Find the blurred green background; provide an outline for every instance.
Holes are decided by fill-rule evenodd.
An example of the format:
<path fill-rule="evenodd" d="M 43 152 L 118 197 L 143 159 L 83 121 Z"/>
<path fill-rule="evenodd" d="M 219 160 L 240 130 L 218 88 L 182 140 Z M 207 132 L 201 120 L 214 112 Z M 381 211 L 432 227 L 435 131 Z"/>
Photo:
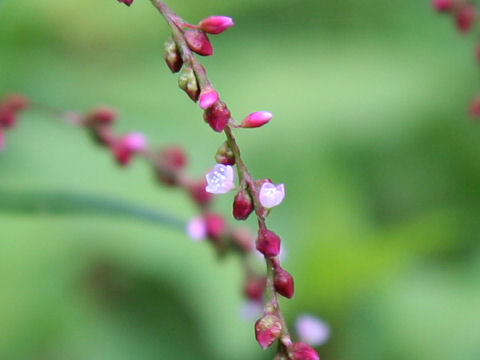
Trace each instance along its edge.
<path fill-rule="evenodd" d="M 480 352 L 480 129 L 466 117 L 466 106 L 477 90 L 478 76 L 473 52 L 475 39 L 457 34 L 450 18 L 433 13 L 428 0 L 256 1 L 169 1 L 174 10 L 193 23 L 214 13 L 233 16 L 237 25 L 224 34 L 213 38 L 216 56 L 202 59 L 213 81 L 237 118 L 256 110 L 271 110 L 276 116 L 266 128 L 238 133 L 238 140 L 254 176 L 286 183 L 288 196 L 268 222 L 283 236 L 287 252 L 286 267 L 296 276 L 297 294 L 293 301 L 281 301 L 290 323 L 302 312 L 314 313 L 331 323 L 332 339 L 319 349 L 322 359 L 349 360 L 445 359 L 479 360 Z M 0 360 L 271 359 L 272 352 L 262 352 L 253 338 L 252 321 L 240 317 L 242 275 L 239 260 L 231 256 L 220 262 L 208 246 L 192 242 L 175 228 L 131 218 L 86 212 L 51 214 L 41 194 L 71 193 L 118 200 L 157 210 L 184 221 L 196 213 L 184 194 L 157 186 L 145 164 L 137 162 L 127 171 L 117 168 L 107 152 L 92 145 L 84 133 L 39 113 L 28 113 L 16 129 L 8 133 L 8 148 L 0 154 Z M 213 164 L 213 154 L 224 139 L 203 123 L 200 110 L 177 88 L 176 79 L 163 64 L 162 49 L 169 29 L 147 0 L 136 0 L 131 9 L 112 0 L 60 0 L 24 1 L 0 0 L 0 93 L 19 91 L 40 102 L 65 108 L 85 110 L 99 104 L 110 104 L 121 111 L 120 131 L 143 130 L 154 144 L 182 144 L 191 156 L 191 173 L 199 176 Z M 216 209 L 230 214 L 232 193 L 219 198 Z"/>

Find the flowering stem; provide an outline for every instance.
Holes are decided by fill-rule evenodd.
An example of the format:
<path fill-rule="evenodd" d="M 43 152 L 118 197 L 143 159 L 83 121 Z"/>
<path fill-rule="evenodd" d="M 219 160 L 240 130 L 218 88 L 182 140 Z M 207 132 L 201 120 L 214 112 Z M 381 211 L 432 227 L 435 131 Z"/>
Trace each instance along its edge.
<path fill-rule="evenodd" d="M 172 31 L 172 35 L 184 63 L 189 65 L 193 70 L 201 90 L 211 85 L 205 69 L 196 58 L 196 57 L 187 45 L 182 28 L 186 22 L 184 21 L 167 6 L 163 1 L 157 0 L 151 0 L 152 4 L 156 7 L 166 20 Z M 240 183 L 246 185 L 246 189 L 250 195 L 253 201 L 255 214 L 258 222 L 259 230 L 267 230 L 265 209 L 260 202 L 257 187 L 241 155 L 240 150 L 233 133 L 232 128 L 236 127 L 232 118 L 224 130 L 228 144 L 234 155 L 239 177 Z M 279 306 L 277 294 L 274 283 L 275 274 L 280 265 L 277 257 L 273 258 L 265 257 L 267 272 L 267 281 L 265 293 L 265 312 L 276 315 L 281 320 L 282 326 L 282 333 L 280 339 L 285 349 L 292 343 L 286 322 Z"/>

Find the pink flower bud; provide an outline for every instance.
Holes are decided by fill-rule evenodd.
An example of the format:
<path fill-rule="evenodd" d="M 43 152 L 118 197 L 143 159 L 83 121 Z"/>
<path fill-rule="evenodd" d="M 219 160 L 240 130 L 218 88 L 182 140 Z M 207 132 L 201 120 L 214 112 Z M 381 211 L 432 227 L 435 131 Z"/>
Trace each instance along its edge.
<path fill-rule="evenodd" d="M 235 163 L 235 157 L 233 152 L 227 142 L 226 140 L 219 148 L 215 156 L 215 159 L 217 163 L 227 165 L 234 165 Z"/>
<path fill-rule="evenodd" d="M 223 16 L 211 16 L 201 21 L 198 26 L 201 30 L 207 33 L 214 34 L 220 34 L 234 25 L 233 19 L 231 17 Z"/>
<path fill-rule="evenodd" d="M 297 342 L 292 345 L 290 349 L 289 349 L 293 360 L 320 360 L 320 358 L 317 352 L 311 347 L 307 344 L 302 342 Z"/>
<path fill-rule="evenodd" d="M 204 56 L 208 56 L 213 55 L 214 49 L 206 34 L 202 31 L 196 30 L 187 30 L 184 34 L 185 39 L 190 49 L 200 55 Z"/>
<path fill-rule="evenodd" d="M 226 229 L 226 222 L 222 215 L 215 214 L 208 214 L 205 216 L 205 220 L 207 232 L 207 236 L 212 240 L 216 241 L 220 240 L 225 233 Z"/>
<path fill-rule="evenodd" d="M 470 115 L 475 118 L 476 118 L 480 117 L 480 96 L 477 96 L 472 102 L 470 106 Z"/>
<path fill-rule="evenodd" d="M 231 115 L 230 111 L 224 102 L 219 99 L 215 104 L 207 109 L 204 114 L 204 118 L 207 123 L 211 126 L 214 131 L 220 132 L 224 130 L 228 123 L 230 119 Z"/>
<path fill-rule="evenodd" d="M 6 145 L 6 139 L 4 130 L 0 127 L 0 151 L 4 149 Z"/>
<path fill-rule="evenodd" d="M 126 166 L 131 162 L 132 156 L 132 152 L 128 151 L 125 147 L 120 144 L 114 144 L 111 149 L 114 156 L 116 160 L 119 165 Z"/>
<path fill-rule="evenodd" d="M 0 107 L 0 126 L 6 128 L 11 128 L 15 126 L 17 122 L 17 113 L 8 107 L 4 106 L 5 107 Z"/>
<path fill-rule="evenodd" d="M 209 88 L 201 91 L 199 98 L 199 104 L 200 108 L 204 109 L 204 110 L 210 107 L 215 103 L 216 103 L 219 97 L 218 92 L 211 88 Z"/>
<path fill-rule="evenodd" d="M 240 220 L 246 220 L 253 211 L 254 207 L 252 199 L 249 193 L 245 190 L 241 190 L 236 196 L 234 200 L 233 207 L 233 215 L 235 219 Z"/>
<path fill-rule="evenodd" d="M 191 99 L 195 102 L 197 101 L 200 93 L 200 91 L 198 87 L 198 83 L 194 72 L 192 68 L 185 66 L 182 70 L 178 79 L 178 84 L 180 88 L 186 92 Z"/>
<path fill-rule="evenodd" d="M 132 153 L 135 153 L 140 152 L 146 150 L 147 146 L 148 146 L 148 142 L 144 134 L 136 132 L 128 134 L 121 140 L 123 147 L 128 151 Z"/>
<path fill-rule="evenodd" d="M 255 112 L 247 116 L 244 120 L 241 126 L 245 128 L 255 128 L 260 127 L 266 124 L 272 119 L 273 115 L 272 113 L 265 111 L 261 111 L 259 112 Z"/>
<path fill-rule="evenodd" d="M 279 267 L 275 270 L 274 283 L 275 288 L 278 293 L 283 296 L 287 298 L 292 298 L 294 295 L 294 280 L 291 274 L 282 268 Z"/>
<path fill-rule="evenodd" d="M 263 297 L 266 285 L 266 277 L 251 277 L 247 279 L 244 290 L 246 297 L 251 300 L 258 301 L 262 299 Z"/>
<path fill-rule="evenodd" d="M 277 316 L 270 314 L 265 316 L 255 322 L 255 328 L 256 338 L 258 342 L 263 349 L 266 349 L 272 345 L 276 340 L 280 338 L 282 329 L 281 321 Z"/>
<path fill-rule="evenodd" d="M 115 121 L 117 117 L 117 113 L 115 109 L 110 107 L 104 106 L 95 109 L 90 112 L 87 116 L 87 124 L 92 125 L 111 125 Z"/>
<path fill-rule="evenodd" d="M 256 245 L 257 250 L 261 252 L 265 257 L 273 257 L 278 255 L 280 251 L 281 244 L 281 240 L 279 236 L 272 231 L 264 229 L 259 231 L 257 240 Z"/>
<path fill-rule="evenodd" d="M 209 204 L 212 200 L 213 198 L 213 194 L 208 193 L 205 189 L 207 184 L 206 180 L 200 179 L 202 180 L 197 181 L 193 183 L 189 186 L 189 191 L 192 198 L 197 204 L 201 206 L 205 206 Z"/>
<path fill-rule="evenodd" d="M 133 2 L 135 0 L 118 0 L 118 2 L 126 4 L 128 6 L 130 6 Z"/>
<path fill-rule="evenodd" d="M 453 1 L 451 0 L 432 0 L 432 5 L 436 11 L 443 12 L 445 12 L 451 10 L 453 6 Z"/>
<path fill-rule="evenodd" d="M 471 29 L 474 24 L 476 20 L 477 15 L 475 6 L 471 4 L 467 4 L 469 5 L 464 5 L 461 9 L 457 11 L 455 15 L 457 27 L 462 33 L 467 33 Z"/>

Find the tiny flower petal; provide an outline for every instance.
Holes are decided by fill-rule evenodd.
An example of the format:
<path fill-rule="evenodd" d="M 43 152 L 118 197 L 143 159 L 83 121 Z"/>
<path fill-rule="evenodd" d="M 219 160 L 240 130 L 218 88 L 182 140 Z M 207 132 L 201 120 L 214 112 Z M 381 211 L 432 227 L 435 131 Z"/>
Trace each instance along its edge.
<path fill-rule="evenodd" d="M 200 217 L 193 217 L 188 223 L 186 229 L 186 231 L 190 238 L 195 241 L 200 241 L 205 239 L 207 235 L 207 228 L 206 223 L 204 219 Z"/>
<path fill-rule="evenodd" d="M 276 206 L 280 204 L 283 200 L 285 196 L 285 188 L 284 184 L 275 185 L 269 182 L 265 182 L 260 188 L 259 197 L 260 203 L 266 208 L 271 208 Z"/>
<path fill-rule="evenodd" d="M 206 179 L 208 184 L 205 189 L 208 193 L 219 194 L 227 193 L 234 188 L 234 171 L 232 166 L 220 164 L 216 164 L 213 170 L 206 174 Z"/>
<path fill-rule="evenodd" d="M 323 344 L 329 339 L 330 335 L 330 326 L 325 322 L 321 319 L 311 315 L 302 315 L 297 318 L 295 325 L 297 334 L 300 340 L 312 346 L 318 346 Z"/>
<path fill-rule="evenodd" d="M 204 110 L 210 107 L 215 103 L 216 103 L 219 97 L 219 95 L 217 91 L 213 89 L 208 89 L 206 90 L 201 92 L 200 95 L 199 100 L 199 104 L 200 108 L 204 109 Z"/>

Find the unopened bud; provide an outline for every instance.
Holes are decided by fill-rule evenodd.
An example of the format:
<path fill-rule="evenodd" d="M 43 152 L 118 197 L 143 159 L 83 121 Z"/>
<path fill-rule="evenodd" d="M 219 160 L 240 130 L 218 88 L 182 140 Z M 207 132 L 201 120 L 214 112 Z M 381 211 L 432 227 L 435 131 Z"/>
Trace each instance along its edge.
<path fill-rule="evenodd" d="M 230 111 L 224 102 L 219 99 L 215 104 L 207 109 L 204 114 L 204 118 L 207 123 L 211 126 L 213 130 L 219 132 L 223 131 L 228 124 L 231 115 Z"/>
<path fill-rule="evenodd" d="M 273 115 L 272 113 L 265 111 L 258 111 L 260 112 L 255 112 L 247 116 L 243 122 L 241 126 L 245 128 L 255 128 L 260 127 L 266 124 L 272 119 Z"/>
<path fill-rule="evenodd" d="M 130 6 L 133 2 L 135 0 L 118 0 L 118 2 L 126 4 L 128 6 Z"/>
<path fill-rule="evenodd" d="M 467 33 L 471 29 L 474 24 L 476 20 L 477 15 L 475 6 L 472 4 L 465 5 L 456 12 L 455 17 L 458 30 L 463 33 Z"/>
<path fill-rule="evenodd" d="M 0 126 L 4 128 L 11 128 L 15 126 L 17 122 L 17 116 L 16 112 L 9 108 L 5 106 L 6 107 L 0 107 Z"/>
<path fill-rule="evenodd" d="M 111 147 L 111 149 L 113 154 L 118 164 L 122 166 L 127 166 L 131 162 L 132 156 L 132 152 L 128 151 L 125 147 L 120 144 L 116 144 Z"/>
<path fill-rule="evenodd" d="M 294 280 L 291 274 L 282 268 L 279 267 L 275 270 L 274 281 L 275 290 L 281 295 L 287 298 L 292 298 L 294 295 Z"/>
<path fill-rule="evenodd" d="M 171 170 L 176 171 L 180 171 L 184 169 L 187 164 L 187 157 L 182 147 L 175 145 L 165 147 L 165 148 L 161 150 L 160 155 L 160 159 L 161 165 Z"/>
<path fill-rule="evenodd" d="M 256 245 L 257 250 L 261 252 L 265 257 L 273 257 L 278 255 L 280 251 L 281 243 L 281 239 L 277 234 L 269 230 L 263 229 L 259 231 L 257 240 Z"/>
<path fill-rule="evenodd" d="M 171 71 L 174 73 L 179 72 L 183 64 L 183 61 L 181 56 L 178 50 L 176 43 L 171 38 L 165 42 L 164 47 L 164 58 Z"/>
<path fill-rule="evenodd" d="M 225 141 L 219 148 L 215 156 L 216 163 L 218 163 L 226 165 L 234 165 L 235 163 L 235 156 L 233 152 L 227 142 Z"/>
<path fill-rule="evenodd" d="M 472 102 L 470 106 L 470 115 L 474 118 L 479 118 L 480 116 L 480 96 L 477 96 Z"/>
<path fill-rule="evenodd" d="M 276 340 L 280 338 L 282 330 L 282 325 L 280 319 L 274 315 L 270 314 L 265 316 L 255 322 L 255 330 L 256 338 L 260 346 L 264 349 L 266 349 L 272 345 Z"/>
<path fill-rule="evenodd" d="M 102 106 L 97 108 L 93 110 L 87 115 L 86 120 L 88 125 L 111 125 L 115 121 L 117 117 L 117 113 L 115 109 L 106 106 Z"/>
<path fill-rule="evenodd" d="M 200 91 L 199 90 L 197 80 L 194 72 L 191 67 L 183 67 L 178 80 L 178 84 L 181 89 L 185 91 L 195 103 L 198 99 Z"/>
<path fill-rule="evenodd" d="M 211 88 L 207 88 L 207 89 L 202 90 L 199 97 L 199 104 L 200 108 L 204 109 L 204 110 L 210 107 L 215 103 L 216 103 L 219 97 L 218 92 L 215 90 Z"/>
<path fill-rule="evenodd" d="M 432 0 L 432 5 L 436 11 L 443 12 L 445 12 L 451 10 L 453 6 L 453 1 L 451 0 Z"/>
<path fill-rule="evenodd" d="M 298 342 L 293 344 L 289 350 L 293 360 L 320 360 L 320 358 L 317 352 L 311 347 L 307 344 L 302 342 Z"/>
<path fill-rule="evenodd" d="M 265 291 L 266 283 L 266 277 L 251 277 L 249 278 L 248 278 L 245 285 L 245 289 L 244 289 L 246 297 L 251 300 L 255 300 L 258 301 L 262 299 Z"/>
<path fill-rule="evenodd" d="M 254 207 L 252 199 L 249 193 L 244 189 L 239 191 L 234 200 L 233 207 L 233 215 L 235 219 L 240 220 L 246 220 L 253 211 Z"/>
<path fill-rule="evenodd" d="M 16 94 L 10 94 L 3 98 L 0 104 L 0 107 L 5 107 L 15 112 L 21 111 L 27 108 L 30 104 L 30 100 L 26 97 L 24 95 Z"/>
<path fill-rule="evenodd" d="M 207 33 L 214 34 L 220 34 L 234 25 L 234 22 L 232 18 L 227 16 L 211 16 L 201 21 L 198 25 L 201 30 Z"/>
<path fill-rule="evenodd" d="M 6 139 L 4 130 L 0 127 L 0 151 L 4 149 L 6 145 Z"/>
<path fill-rule="evenodd" d="M 208 56 L 213 55 L 214 49 L 210 41 L 207 36 L 203 31 L 197 30 L 186 30 L 184 34 L 185 39 L 190 49 L 200 55 L 204 56 Z"/>
<path fill-rule="evenodd" d="M 206 228 L 207 232 L 207 236 L 212 240 L 216 241 L 220 240 L 225 233 L 226 229 L 226 222 L 222 215 L 215 214 L 207 214 L 205 217 Z"/>
<path fill-rule="evenodd" d="M 205 206 L 211 202 L 213 198 L 213 194 L 206 192 L 205 188 L 207 184 L 206 180 L 200 179 L 202 180 L 197 181 L 193 183 L 189 186 L 189 191 L 192 198 L 197 204 L 201 206 Z"/>

